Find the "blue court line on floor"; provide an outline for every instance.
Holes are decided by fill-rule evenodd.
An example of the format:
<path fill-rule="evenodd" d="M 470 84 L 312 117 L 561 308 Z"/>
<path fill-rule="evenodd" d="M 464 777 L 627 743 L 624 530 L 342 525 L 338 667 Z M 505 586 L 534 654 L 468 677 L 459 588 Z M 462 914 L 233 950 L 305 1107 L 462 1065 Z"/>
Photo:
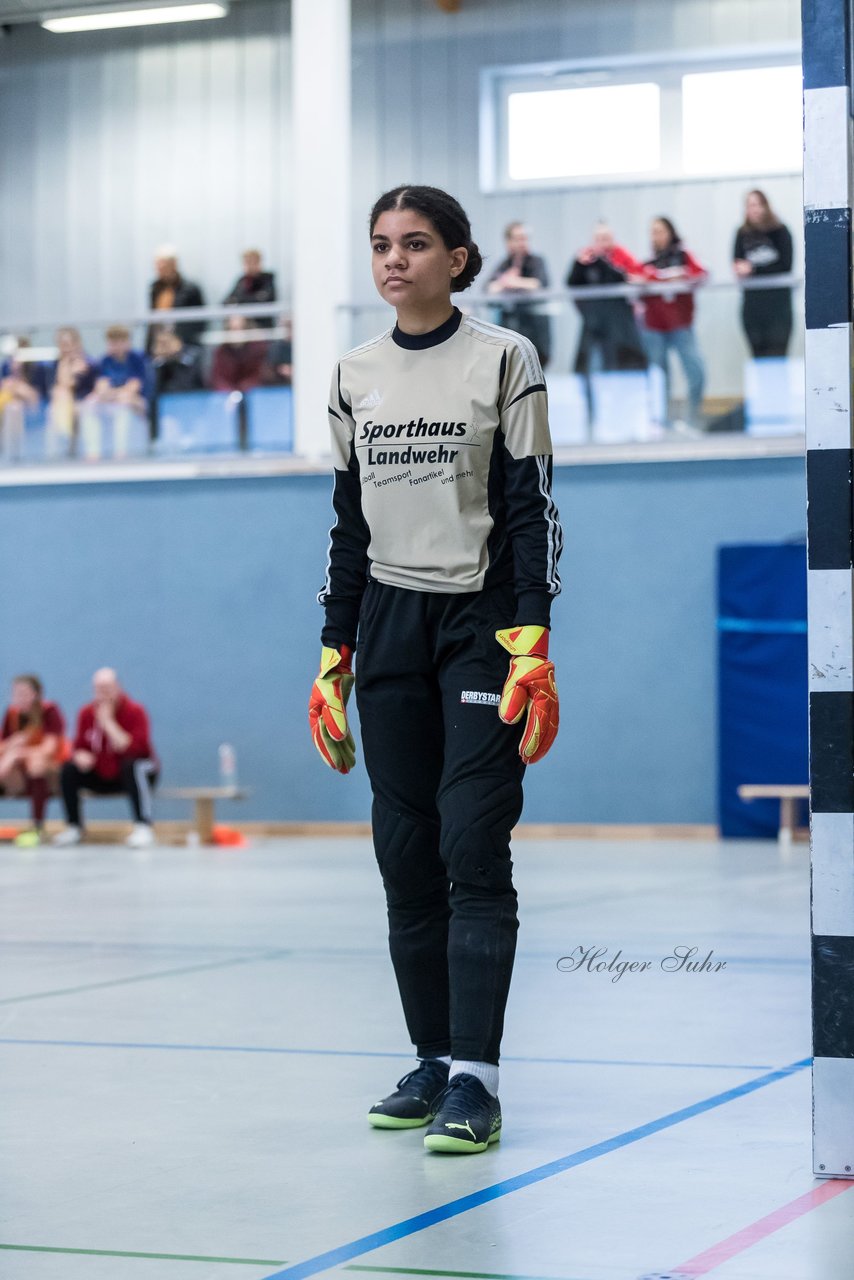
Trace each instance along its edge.
<path fill-rule="evenodd" d="M 332 1268 L 480 1206 L 547 1179 L 619 1149 L 788 1077 L 810 1066 L 811 1060 L 805 1059 L 713 1096 L 559 1159 L 545 1164 L 382 1229 L 271 1274 L 264 1280 L 301 1280 Z"/>
<path fill-rule="evenodd" d="M 75 985 L 70 987 L 28 993 L 0 998 L 0 1006 L 29 1002 L 50 998 L 77 994 L 125 985 L 141 983 L 161 979 L 187 975 L 283 958 L 289 954 L 286 949 L 267 952 L 261 951 L 254 955 L 242 956 L 192 965 L 174 969 L 154 971 L 150 973 Z"/>
<path fill-rule="evenodd" d="M 244 944 L 160 942 L 130 942 L 119 940 L 75 939 L 24 939 L 0 938 L 0 948 L 104 951 L 139 952 L 158 952 L 162 951 L 189 952 L 266 953 L 275 944 Z"/>
<path fill-rule="evenodd" d="M 218 1045 L 160 1042 L 123 1042 L 15 1037 L 0 1037 L 0 1045 L 144 1050 L 313 1056 L 413 1059 L 414 1052 L 341 1050 L 331 1049 L 266 1046 Z M 501 1059 L 503 1063 L 559 1065 L 589 1065 L 627 1067 L 745 1070 L 767 1071 L 772 1069 L 770 1064 L 694 1063 L 661 1061 L 512 1056 L 508 1054 Z"/>

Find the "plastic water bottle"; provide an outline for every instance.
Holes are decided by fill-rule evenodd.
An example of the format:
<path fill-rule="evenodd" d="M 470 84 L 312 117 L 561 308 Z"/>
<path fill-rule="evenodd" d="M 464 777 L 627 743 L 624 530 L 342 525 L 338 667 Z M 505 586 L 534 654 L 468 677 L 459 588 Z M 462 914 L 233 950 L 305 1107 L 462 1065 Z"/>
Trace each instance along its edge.
<path fill-rule="evenodd" d="M 219 764 L 220 784 L 223 788 L 234 789 L 237 785 L 237 762 L 235 749 L 230 744 L 225 743 L 219 746 Z"/>

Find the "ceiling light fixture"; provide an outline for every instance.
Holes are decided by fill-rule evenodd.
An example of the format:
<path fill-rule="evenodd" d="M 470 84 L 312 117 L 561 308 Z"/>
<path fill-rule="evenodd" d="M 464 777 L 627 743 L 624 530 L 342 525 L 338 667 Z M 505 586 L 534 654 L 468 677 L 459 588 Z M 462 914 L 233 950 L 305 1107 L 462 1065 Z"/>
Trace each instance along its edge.
<path fill-rule="evenodd" d="M 224 17 L 228 12 L 228 5 L 218 0 L 212 2 L 194 3 L 171 6 L 139 6 L 125 9 L 81 12 L 43 17 L 40 26 L 54 33 L 66 33 L 169 23 L 206 20 Z"/>

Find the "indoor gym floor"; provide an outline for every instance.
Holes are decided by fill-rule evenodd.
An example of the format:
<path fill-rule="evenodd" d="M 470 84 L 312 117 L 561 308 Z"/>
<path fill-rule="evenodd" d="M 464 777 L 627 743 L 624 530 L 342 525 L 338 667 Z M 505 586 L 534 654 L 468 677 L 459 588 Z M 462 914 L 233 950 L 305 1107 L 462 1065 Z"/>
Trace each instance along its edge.
<path fill-rule="evenodd" d="M 0 853 L 0 1275 L 3 1280 L 249 1280 L 329 1274 L 626 1280 L 675 1272 L 724 1280 L 852 1280 L 854 1182 L 817 1181 L 810 1172 L 809 851 L 801 845 L 782 857 L 773 843 L 517 841 L 514 854 L 522 922 L 504 1043 L 502 1075 L 503 1140 L 482 1156 L 452 1157 L 424 1153 L 421 1131 L 374 1132 L 364 1113 L 413 1064 L 385 943 L 384 903 L 369 841 L 263 840 L 244 850 L 164 848 L 137 854 L 111 847 Z M 561 969 L 557 963 L 579 946 L 608 948 L 606 957 L 652 962 L 647 970 L 622 975 Z M 664 972 L 660 963 L 682 944 L 727 965 L 717 972 Z"/>

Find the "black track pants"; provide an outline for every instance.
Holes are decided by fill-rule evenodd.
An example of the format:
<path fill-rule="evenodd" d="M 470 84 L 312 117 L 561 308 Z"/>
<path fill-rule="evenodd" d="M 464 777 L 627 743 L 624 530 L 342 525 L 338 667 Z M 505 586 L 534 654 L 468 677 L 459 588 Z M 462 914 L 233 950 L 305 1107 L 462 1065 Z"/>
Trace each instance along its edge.
<path fill-rule="evenodd" d="M 498 699 L 509 669 L 509 656 L 493 637 L 496 629 L 512 625 L 516 606 L 512 587 L 458 595 L 424 593 L 371 582 L 363 599 L 356 670 L 356 689 L 365 761 L 372 787 L 374 845 L 388 903 L 389 945 L 409 1034 L 420 1056 L 452 1053 L 455 1058 L 497 1063 L 515 951 L 518 921 L 509 836 L 521 813 L 523 766 L 518 754 L 521 726 L 505 726 L 498 717 Z"/>
<path fill-rule="evenodd" d="M 151 824 L 152 820 L 152 789 L 156 784 L 158 775 L 151 760 L 141 759 L 124 762 L 121 767 L 120 776 L 114 779 L 105 779 L 93 771 L 81 771 L 71 760 L 64 764 L 61 773 L 61 789 L 68 823 L 77 826 L 81 825 L 80 806 L 80 791 L 84 790 L 103 795 L 127 794 L 135 822 Z"/>

